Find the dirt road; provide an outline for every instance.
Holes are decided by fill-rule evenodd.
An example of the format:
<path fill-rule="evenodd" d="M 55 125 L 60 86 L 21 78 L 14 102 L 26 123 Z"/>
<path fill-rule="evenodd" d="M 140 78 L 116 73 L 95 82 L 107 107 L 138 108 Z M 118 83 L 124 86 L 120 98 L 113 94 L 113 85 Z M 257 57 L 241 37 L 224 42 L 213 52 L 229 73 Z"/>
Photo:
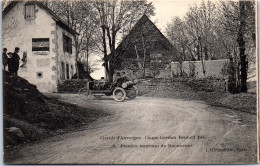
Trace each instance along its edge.
<path fill-rule="evenodd" d="M 134 164 L 144 163 L 148 164 L 153 163 L 238 163 L 248 163 L 256 162 L 256 116 L 232 110 L 221 108 L 211 107 L 200 101 L 190 101 L 159 98 L 154 98 L 138 97 L 133 100 L 127 100 L 124 102 L 116 102 L 110 97 L 106 97 L 83 102 L 77 95 L 69 94 L 56 94 L 61 100 L 79 105 L 85 107 L 103 109 L 113 115 L 98 120 L 80 131 L 70 133 L 57 136 L 35 143 L 19 147 L 12 152 L 13 154 L 8 154 L 6 163 L 17 164 L 62 164 L 111 163 L 136 163 Z"/>

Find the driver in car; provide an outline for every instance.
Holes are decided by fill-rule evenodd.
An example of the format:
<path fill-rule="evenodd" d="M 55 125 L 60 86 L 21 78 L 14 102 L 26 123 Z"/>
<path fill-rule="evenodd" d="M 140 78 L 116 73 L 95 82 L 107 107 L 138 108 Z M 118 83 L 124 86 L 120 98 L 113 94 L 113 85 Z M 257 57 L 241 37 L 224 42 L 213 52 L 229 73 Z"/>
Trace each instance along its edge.
<path fill-rule="evenodd" d="M 116 84 L 121 86 L 122 84 L 123 83 L 127 81 L 131 81 L 132 79 L 128 76 L 127 76 L 125 72 L 121 72 L 121 75 L 118 71 L 118 73 L 115 74 L 117 74 L 115 80 L 115 82 L 118 83 Z"/>

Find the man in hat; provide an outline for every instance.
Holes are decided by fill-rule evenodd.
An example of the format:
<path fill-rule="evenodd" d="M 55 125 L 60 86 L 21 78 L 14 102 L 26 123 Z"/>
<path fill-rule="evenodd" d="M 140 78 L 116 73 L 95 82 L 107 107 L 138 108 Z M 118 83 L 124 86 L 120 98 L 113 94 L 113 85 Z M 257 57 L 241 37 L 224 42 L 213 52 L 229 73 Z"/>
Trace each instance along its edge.
<path fill-rule="evenodd" d="M 119 72 L 115 74 L 117 74 L 117 78 L 116 76 L 115 83 L 116 81 L 117 86 L 121 86 L 122 84 L 123 83 L 127 81 L 131 81 L 132 79 L 128 76 L 127 76 L 125 72 L 120 72 L 122 73 Z"/>
<path fill-rule="evenodd" d="M 9 70 L 11 74 L 16 75 L 17 75 L 19 68 L 19 62 L 20 58 L 18 54 L 18 53 L 20 50 L 20 48 L 16 47 L 15 48 L 15 52 L 13 53 L 11 58 L 10 59 L 10 63 L 9 61 L 11 69 Z"/>

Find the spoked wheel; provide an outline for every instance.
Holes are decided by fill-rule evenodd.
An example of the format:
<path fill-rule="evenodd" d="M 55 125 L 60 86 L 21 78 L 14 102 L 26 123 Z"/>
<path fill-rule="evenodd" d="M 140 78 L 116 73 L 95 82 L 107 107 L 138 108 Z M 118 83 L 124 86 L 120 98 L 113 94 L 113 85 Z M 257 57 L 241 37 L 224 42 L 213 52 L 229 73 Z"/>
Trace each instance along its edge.
<path fill-rule="evenodd" d="M 81 99 L 84 100 L 89 100 L 90 99 L 92 94 L 91 93 L 90 89 L 85 88 L 81 88 L 78 93 L 79 94 Z"/>
<path fill-rule="evenodd" d="M 115 100 L 117 101 L 120 102 L 124 101 L 126 97 L 126 93 L 124 89 L 117 87 L 119 88 L 114 89 L 113 94 L 114 101 Z"/>

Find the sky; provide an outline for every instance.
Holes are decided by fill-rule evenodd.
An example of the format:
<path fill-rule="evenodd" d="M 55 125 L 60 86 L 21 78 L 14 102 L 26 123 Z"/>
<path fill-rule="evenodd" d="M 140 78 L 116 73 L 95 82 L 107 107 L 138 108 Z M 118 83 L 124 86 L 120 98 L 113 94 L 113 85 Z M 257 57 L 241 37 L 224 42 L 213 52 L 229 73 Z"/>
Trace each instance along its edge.
<path fill-rule="evenodd" d="M 188 11 L 190 5 L 198 4 L 202 1 L 200 0 L 148 0 L 148 2 L 152 2 L 155 8 L 155 15 L 151 17 L 151 21 L 155 23 L 155 24 L 160 30 L 163 34 L 164 34 L 167 23 L 171 22 L 172 18 L 176 16 L 183 18 L 183 17 Z M 93 73 L 90 75 L 95 79 L 100 79 L 100 78 L 105 76 L 104 68 L 100 65 L 102 64 L 100 62 L 96 67 L 100 69 L 98 69 Z M 91 59 L 94 60 L 95 58 Z"/>
<path fill-rule="evenodd" d="M 176 16 L 183 18 L 184 15 L 188 12 L 189 6 L 199 2 L 198 0 L 197 1 L 195 0 L 148 0 L 148 2 L 152 2 L 155 7 L 155 16 L 152 16 L 151 19 L 162 32 L 163 33 L 164 33 L 167 23 L 171 22 L 172 18 L 173 18 Z"/>

